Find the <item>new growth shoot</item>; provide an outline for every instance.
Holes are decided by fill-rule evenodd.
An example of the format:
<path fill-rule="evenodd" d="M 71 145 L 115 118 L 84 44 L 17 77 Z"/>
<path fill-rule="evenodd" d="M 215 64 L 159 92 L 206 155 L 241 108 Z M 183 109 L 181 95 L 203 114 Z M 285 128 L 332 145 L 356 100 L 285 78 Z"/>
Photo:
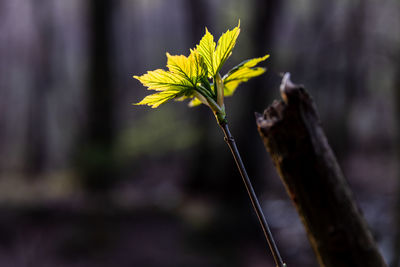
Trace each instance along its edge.
<path fill-rule="evenodd" d="M 266 69 L 255 66 L 269 57 L 269 55 L 244 61 L 230 70 L 227 74 L 221 76 L 220 71 L 225 62 L 230 56 L 235 45 L 240 32 L 240 21 L 239 25 L 233 29 L 226 32 L 220 37 L 216 45 L 213 35 L 207 29 L 205 34 L 196 48 L 190 49 L 190 53 L 188 57 L 181 55 L 171 55 L 167 52 L 167 66 L 168 70 L 158 69 L 153 71 L 149 71 L 145 74 L 141 76 L 133 76 L 137 79 L 150 90 L 159 91 L 147 96 L 140 102 L 136 105 L 148 105 L 155 108 L 171 99 L 179 100 L 191 99 L 189 106 L 193 107 L 201 104 L 205 104 L 211 108 L 215 115 L 219 124 L 223 123 L 226 119 L 224 103 L 224 96 L 232 96 L 239 84 L 264 73 Z"/>
<path fill-rule="evenodd" d="M 256 67 L 259 63 L 267 59 L 269 55 L 257 58 L 249 59 L 242 62 L 230 70 L 222 77 L 220 73 L 222 67 L 226 61 L 231 55 L 240 32 L 240 20 L 238 26 L 222 34 L 217 43 L 214 40 L 214 36 L 205 28 L 205 34 L 195 48 L 191 49 L 189 56 L 179 55 L 172 55 L 166 53 L 168 70 L 160 69 L 149 71 L 141 76 L 132 76 L 139 80 L 147 89 L 156 91 L 155 93 L 147 96 L 135 105 L 146 105 L 156 108 L 160 105 L 172 99 L 179 101 L 190 99 L 189 106 L 192 107 L 202 104 L 207 105 L 213 112 L 224 133 L 226 141 L 231 151 L 244 182 L 254 209 L 259 220 L 277 266 L 282 267 L 286 266 L 282 260 L 267 223 L 238 151 L 234 140 L 230 132 L 227 124 L 224 97 L 233 95 L 238 86 L 243 82 L 245 82 L 264 73 L 267 69 L 260 67 Z"/>

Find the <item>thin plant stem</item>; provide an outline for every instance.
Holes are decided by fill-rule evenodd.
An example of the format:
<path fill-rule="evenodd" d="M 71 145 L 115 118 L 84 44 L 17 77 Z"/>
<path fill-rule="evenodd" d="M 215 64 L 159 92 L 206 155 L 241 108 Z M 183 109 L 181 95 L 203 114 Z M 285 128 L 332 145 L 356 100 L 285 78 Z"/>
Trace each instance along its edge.
<path fill-rule="evenodd" d="M 283 261 L 281 257 L 278 249 L 271 232 L 262 210 L 257 197 L 247 173 L 238 150 L 234 139 L 230 132 L 228 125 L 225 121 L 220 124 L 225 136 L 224 138 L 230 149 L 234 158 L 242 178 L 246 188 L 251 201 L 253 207 L 256 213 L 260 223 L 271 252 L 277 267 L 286 267 L 286 265 Z"/>

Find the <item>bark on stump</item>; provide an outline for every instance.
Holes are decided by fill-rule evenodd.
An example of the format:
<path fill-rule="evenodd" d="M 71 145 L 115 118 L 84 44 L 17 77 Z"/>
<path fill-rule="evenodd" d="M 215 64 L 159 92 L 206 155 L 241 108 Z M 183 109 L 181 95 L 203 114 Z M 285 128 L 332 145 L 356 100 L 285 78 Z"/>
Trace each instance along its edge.
<path fill-rule="evenodd" d="M 366 223 L 356 203 L 322 129 L 314 102 L 302 86 L 294 85 L 289 78 L 289 74 L 285 74 L 280 88 L 283 101 L 276 101 L 261 114 L 256 114 L 258 129 L 267 150 L 271 156 L 273 161 L 290 197 L 294 204 L 307 231 L 308 237 L 315 252 L 321 266 L 332 267 L 376 267 L 387 266 L 377 248 Z"/>

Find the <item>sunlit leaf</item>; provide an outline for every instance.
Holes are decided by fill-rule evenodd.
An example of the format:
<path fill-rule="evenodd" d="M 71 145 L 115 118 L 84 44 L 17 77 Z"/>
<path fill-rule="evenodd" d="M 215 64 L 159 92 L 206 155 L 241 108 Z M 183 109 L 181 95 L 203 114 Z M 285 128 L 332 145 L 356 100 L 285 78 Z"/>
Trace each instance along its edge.
<path fill-rule="evenodd" d="M 258 68 L 243 68 L 239 70 L 227 78 L 224 82 L 224 95 L 227 96 L 231 96 L 234 92 L 240 83 L 245 82 L 246 82 L 251 78 L 257 77 L 265 72 L 265 69 L 260 67 L 256 67 Z"/>
<path fill-rule="evenodd" d="M 258 76 L 264 73 L 266 69 L 259 67 L 254 67 L 259 63 L 267 59 L 270 55 L 266 55 L 263 57 L 251 59 L 244 61 L 238 65 L 228 72 L 228 74 L 223 77 L 224 85 L 224 96 L 231 96 L 234 92 L 240 83 L 246 82 L 250 79 Z"/>
<path fill-rule="evenodd" d="M 226 61 L 232 53 L 232 51 L 236 43 L 236 41 L 240 32 L 240 21 L 238 26 L 233 29 L 226 32 L 222 34 L 218 41 L 218 45 L 214 42 L 214 38 L 212 34 L 211 34 L 206 27 L 206 32 L 197 46 L 197 51 L 198 49 L 200 55 L 203 57 L 208 69 L 208 77 L 214 77 L 218 71 L 219 72 L 222 66 Z"/>
<path fill-rule="evenodd" d="M 178 90 L 166 90 L 168 91 L 163 91 L 153 94 L 146 96 L 143 100 L 136 104 L 134 105 L 147 105 L 153 107 L 151 108 L 156 108 L 167 101 L 181 96 L 182 95 L 182 91 Z"/>
<path fill-rule="evenodd" d="M 191 99 L 189 106 L 196 106 L 202 104 L 207 104 L 223 121 L 224 115 L 224 104 L 223 97 L 232 95 L 241 82 L 245 82 L 252 78 L 260 75 L 265 72 L 265 68 L 256 67 L 257 64 L 267 59 L 269 55 L 244 61 L 232 69 L 221 79 L 219 73 L 223 65 L 230 56 L 235 45 L 240 32 L 240 20 L 238 26 L 222 34 L 217 43 L 214 40 L 213 36 L 206 27 L 205 35 L 204 35 L 195 49 L 191 49 L 188 57 L 181 55 L 171 55 L 166 52 L 167 60 L 167 70 L 158 69 L 154 71 L 150 71 L 141 76 L 133 76 L 137 79 L 150 90 L 160 91 L 146 97 L 136 105 L 148 105 L 154 108 L 171 99 L 182 101 L 186 99 Z"/>
<path fill-rule="evenodd" d="M 208 73 L 207 66 L 205 62 L 203 57 L 200 55 L 196 49 L 190 49 L 191 53 L 189 57 L 189 58 L 192 63 L 192 77 L 195 77 L 196 79 L 196 83 L 200 82 L 202 80 L 206 79 Z"/>
<path fill-rule="evenodd" d="M 216 45 L 213 35 L 209 32 L 207 28 L 206 27 L 206 32 L 205 34 L 200 41 L 199 45 L 197 45 L 197 49 L 200 55 L 203 57 L 208 69 L 208 75 L 209 77 L 213 77 L 215 75 L 214 56 Z"/>
<path fill-rule="evenodd" d="M 255 66 L 259 63 L 266 60 L 266 59 L 270 57 L 270 55 L 268 54 L 262 57 L 257 58 L 249 59 L 243 61 L 239 64 L 234 67 L 226 74 L 224 78 L 230 75 L 239 69 L 243 67 L 246 67 L 251 68 Z"/>
<path fill-rule="evenodd" d="M 180 101 L 184 101 L 192 97 L 193 96 L 184 96 L 186 95 L 174 98 L 174 100 L 180 102 Z"/>
<path fill-rule="evenodd" d="M 189 107 L 193 107 L 201 105 L 202 103 L 198 98 L 194 98 L 189 102 L 188 106 L 189 104 Z"/>
<path fill-rule="evenodd" d="M 145 74 L 141 76 L 133 76 L 134 78 L 139 80 L 144 86 L 148 87 L 148 90 L 164 91 L 165 90 L 183 90 L 192 88 L 192 84 L 187 80 L 166 70 L 158 69 L 154 71 L 149 71 Z"/>
<path fill-rule="evenodd" d="M 207 75 L 207 67 L 202 56 L 198 53 L 196 49 L 191 50 L 191 54 L 187 57 L 182 55 L 178 55 L 174 56 L 167 53 L 168 62 L 167 60 L 167 66 L 170 72 L 187 81 L 194 87 L 201 79 Z"/>
<path fill-rule="evenodd" d="M 158 69 L 154 71 L 150 71 L 141 76 L 133 76 L 137 79 L 150 90 L 155 90 L 161 92 L 147 96 L 140 102 L 136 105 L 148 105 L 154 108 L 158 107 L 161 104 L 171 99 L 184 98 L 193 97 L 193 93 L 197 86 L 207 75 L 207 67 L 201 55 L 194 49 L 188 57 L 182 55 L 174 56 L 167 53 L 167 59 L 168 57 L 167 66 L 169 71 Z"/>
<path fill-rule="evenodd" d="M 218 72 L 221 68 L 222 66 L 230 56 L 235 45 L 240 32 L 240 20 L 238 26 L 233 29 L 234 30 L 229 30 L 223 34 L 221 36 L 218 41 L 218 42 L 215 53 L 214 54 L 214 63 L 213 61 L 215 73 L 214 74 Z"/>

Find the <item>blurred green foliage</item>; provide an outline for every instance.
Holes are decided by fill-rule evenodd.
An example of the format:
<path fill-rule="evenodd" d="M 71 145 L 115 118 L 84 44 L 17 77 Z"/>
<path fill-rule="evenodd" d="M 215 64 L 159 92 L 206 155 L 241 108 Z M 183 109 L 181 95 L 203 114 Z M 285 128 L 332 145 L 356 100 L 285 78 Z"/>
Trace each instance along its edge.
<path fill-rule="evenodd" d="M 172 151 L 184 150 L 192 146 L 198 142 L 200 137 L 200 130 L 194 125 L 184 120 L 178 115 L 176 110 L 168 106 L 164 106 L 158 110 L 147 112 L 145 115 L 135 122 L 135 124 L 125 130 L 117 137 L 116 152 L 117 159 L 129 159 L 142 156 L 157 156 L 165 154 Z"/>

